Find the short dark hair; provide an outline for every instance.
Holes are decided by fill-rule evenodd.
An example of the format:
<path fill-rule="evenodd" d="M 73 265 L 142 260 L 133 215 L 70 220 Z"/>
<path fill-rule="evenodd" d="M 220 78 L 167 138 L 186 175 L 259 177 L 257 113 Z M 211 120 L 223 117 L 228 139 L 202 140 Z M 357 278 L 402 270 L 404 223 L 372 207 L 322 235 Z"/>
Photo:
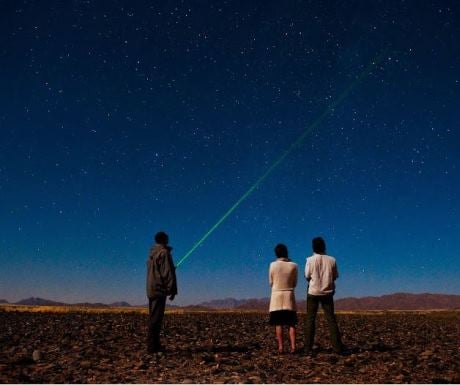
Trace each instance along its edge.
<path fill-rule="evenodd" d="M 288 250 L 285 244 L 277 244 L 274 250 L 275 254 L 277 257 L 278 258 L 288 258 Z"/>
<path fill-rule="evenodd" d="M 161 231 L 159 232 L 157 232 L 155 236 L 155 242 L 158 244 L 167 245 L 169 241 L 169 237 L 168 236 L 165 232 Z"/>
<path fill-rule="evenodd" d="M 314 252 L 320 254 L 325 253 L 326 251 L 326 244 L 323 238 L 321 237 L 314 237 L 312 241 L 312 247 Z"/>

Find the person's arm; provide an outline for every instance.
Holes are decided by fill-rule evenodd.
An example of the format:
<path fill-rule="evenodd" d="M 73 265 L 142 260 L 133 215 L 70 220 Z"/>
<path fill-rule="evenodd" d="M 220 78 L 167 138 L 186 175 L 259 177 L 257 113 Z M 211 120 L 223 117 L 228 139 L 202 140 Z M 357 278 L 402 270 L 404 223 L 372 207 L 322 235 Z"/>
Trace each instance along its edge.
<path fill-rule="evenodd" d="M 161 268 L 160 272 L 164 283 L 166 287 L 166 292 L 170 296 L 171 301 L 177 293 L 177 283 L 175 271 L 175 266 L 174 266 L 171 254 L 169 252 L 165 252 L 162 256 L 162 261 Z"/>
<path fill-rule="evenodd" d="M 269 283 L 272 288 L 273 285 L 273 269 L 272 264 L 270 264 L 269 271 Z"/>
<path fill-rule="evenodd" d="M 308 258 L 306 263 L 305 270 L 305 277 L 307 281 L 310 281 L 311 277 L 311 269 L 310 264 Z"/>
<path fill-rule="evenodd" d="M 297 265 L 295 265 L 294 272 L 294 278 L 293 287 L 295 288 L 297 286 L 298 278 L 298 270 Z"/>
<path fill-rule="evenodd" d="M 336 262 L 334 262 L 333 269 L 333 279 L 336 280 L 339 276 L 338 270 Z"/>
<path fill-rule="evenodd" d="M 170 300 L 173 300 L 175 296 L 176 296 L 178 292 L 177 285 L 176 268 L 173 261 L 172 256 L 173 255 L 169 254 L 169 261 L 171 269 L 171 273 L 172 277 L 171 280 L 172 280 Z"/>

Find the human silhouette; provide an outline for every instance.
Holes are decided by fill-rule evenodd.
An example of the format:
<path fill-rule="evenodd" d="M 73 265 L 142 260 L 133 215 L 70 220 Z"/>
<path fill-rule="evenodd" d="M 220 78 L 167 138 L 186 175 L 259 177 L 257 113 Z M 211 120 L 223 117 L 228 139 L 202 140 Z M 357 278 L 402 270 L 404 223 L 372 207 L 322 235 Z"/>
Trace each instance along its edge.
<path fill-rule="evenodd" d="M 177 294 L 177 284 L 175 270 L 171 253 L 172 247 L 168 246 L 169 240 L 167 233 L 160 231 L 155 236 L 155 240 L 156 244 L 151 247 L 147 261 L 147 270 L 146 289 L 149 302 L 149 316 L 148 325 L 147 352 L 152 353 L 161 351 L 165 349 L 160 342 L 160 333 L 164 316 L 167 295 L 172 302 Z"/>
<path fill-rule="evenodd" d="M 336 353 L 343 353 L 343 346 L 334 311 L 334 305 L 333 296 L 335 292 L 335 281 L 338 277 L 338 271 L 336 261 L 333 257 L 326 255 L 326 243 L 321 237 L 317 237 L 312 240 L 313 255 L 307 259 L 305 269 L 305 277 L 308 282 L 305 335 L 304 348 L 306 354 L 311 354 L 314 341 L 316 317 L 319 306 L 321 303 L 329 328 L 330 336 L 333 349 Z"/>
<path fill-rule="evenodd" d="M 294 290 L 297 284 L 298 269 L 296 264 L 289 259 L 287 247 L 283 244 L 278 244 L 274 249 L 277 259 L 270 264 L 269 273 L 269 282 L 272 289 L 269 310 L 269 324 L 275 326 L 275 333 L 278 345 L 278 352 L 283 353 L 283 326 L 289 326 L 290 352 L 293 353 L 296 351 L 296 326 L 297 322 L 296 305 Z"/>

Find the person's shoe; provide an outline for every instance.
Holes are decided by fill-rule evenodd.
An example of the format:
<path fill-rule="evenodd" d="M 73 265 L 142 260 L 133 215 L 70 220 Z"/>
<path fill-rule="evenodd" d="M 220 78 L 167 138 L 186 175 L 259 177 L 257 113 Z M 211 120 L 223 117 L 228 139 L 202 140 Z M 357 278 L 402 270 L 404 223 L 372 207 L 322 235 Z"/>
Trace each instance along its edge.
<path fill-rule="evenodd" d="M 161 352 L 165 352 L 165 348 L 161 345 L 160 346 L 150 347 L 149 348 L 148 346 L 147 353 L 152 354 Z"/>
<path fill-rule="evenodd" d="M 309 357 L 313 357 L 317 351 L 317 349 L 314 350 L 313 347 L 308 348 L 307 345 L 304 345 L 303 347 L 299 349 L 299 353 L 303 354 L 304 355 Z"/>
<path fill-rule="evenodd" d="M 347 356 L 351 354 L 351 351 L 345 346 L 343 346 L 339 349 L 334 349 L 334 353 L 341 356 Z"/>

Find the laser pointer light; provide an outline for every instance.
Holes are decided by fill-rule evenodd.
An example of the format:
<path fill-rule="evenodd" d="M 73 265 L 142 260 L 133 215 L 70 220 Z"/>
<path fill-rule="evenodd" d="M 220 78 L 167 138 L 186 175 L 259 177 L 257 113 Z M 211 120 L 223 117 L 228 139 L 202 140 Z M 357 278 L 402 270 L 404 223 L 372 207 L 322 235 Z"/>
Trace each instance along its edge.
<path fill-rule="evenodd" d="M 222 216 L 193 246 L 179 261 L 176 266 L 177 267 L 181 266 L 184 261 L 201 245 L 241 204 L 244 201 L 257 189 L 284 160 L 292 152 L 297 148 L 301 146 L 305 140 L 320 124 L 349 94 L 370 72 L 371 69 L 381 62 L 387 50 L 384 50 L 381 54 L 376 57 L 365 69 L 324 111 L 318 118 L 309 125 L 296 141 L 291 144 L 273 163 L 262 176 L 259 177 L 255 182 Z"/>

